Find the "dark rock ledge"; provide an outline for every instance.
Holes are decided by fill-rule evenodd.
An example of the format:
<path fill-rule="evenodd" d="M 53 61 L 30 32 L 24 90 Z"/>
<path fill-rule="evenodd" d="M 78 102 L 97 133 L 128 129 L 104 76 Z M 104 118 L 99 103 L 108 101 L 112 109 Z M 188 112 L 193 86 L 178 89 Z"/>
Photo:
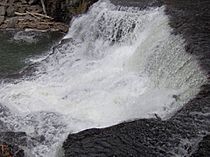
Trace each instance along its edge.
<path fill-rule="evenodd" d="M 173 34 L 180 34 L 186 39 L 186 52 L 196 56 L 200 61 L 201 68 L 208 74 L 208 82 L 202 86 L 199 94 L 172 117 L 168 121 L 163 121 L 159 119 L 142 119 L 124 123 L 114 126 L 102 129 L 91 129 L 80 132 L 76 134 L 70 134 L 63 145 L 64 153 L 66 157 L 100 157 L 130 157 L 170 157 L 174 156 L 209 157 L 210 148 L 209 141 L 210 123 L 210 52 L 210 0 L 153 0 L 142 0 L 141 2 L 137 0 L 132 0 L 128 1 L 124 0 L 111 0 L 116 4 L 120 4 L 132 6 L 138 6 L 143 9 L 149 4 L 151 6 L 155 6 L 166 5 L 166 13 L 170 18 L 170 25 L 174 30 Z"/>
<path fill-rule="evenodd" d="M 40 0 L 0 0 L 0 29 L 22 29 L 20 30 L 27 29 L 31 29 L 45 31 L 56 31 L 67 32 L 69 27 L 68 25 L 72 17 L 85 12 L 88 8 L 95 0 L 44 0 L 45 7 L 45 11 L 43 8 Z"/>
<path fill-rule="evenodd" d="M 11 132 L 0 132 L 0 157 L 24 157 L 24 150 L 22 148 L 27 146 L 27 137 L 25 133 L 23 132 L 15 132 L 17 133 Z"/>
<path fill-rule="evenodd" d="M 206 135 L 198 145 L 198 149 L 196 151 L 192 156 L 193 157 L 201 157 L 208 156 L 209 157 L 210 155 L 210 135 L 207 135 L 207 137 Z"/>

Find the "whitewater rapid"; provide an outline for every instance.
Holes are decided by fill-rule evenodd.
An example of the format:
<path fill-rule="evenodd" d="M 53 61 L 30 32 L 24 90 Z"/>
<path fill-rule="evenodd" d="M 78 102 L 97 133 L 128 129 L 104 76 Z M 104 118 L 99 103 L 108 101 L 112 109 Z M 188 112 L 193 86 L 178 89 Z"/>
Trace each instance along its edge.
<path fill-rule="evenodd" d="M 95 3 L 86 14 L 73 19 L 68 34 L 64 37 L 63 42 L 59 45 L 45 57 L 41 56 L 39 60 L 33 60 L 39 65 L 33 77 L 23 79 L 18 81 L 18 83 L 2 83 L 0 87 L 0 104 L 7 107 L 11 113 L 0 118 L 7 126 L 9 130 L 26 132 L 29 136 L 34 137 L 44 135 L 46 140 L 44 142 L 35 144 L 29 148 L 29 152 L 35 156 L 55 156 L 55 150 L 63 141 L 69 133 L 75 132 L 94 127 L 104 127 L 113 125 L 124 121 L 128 121 L 140 118 L 149 118 L 158 116 L 164 119 L 168 118 L 199 92 L 199 87 L 206 81 L 206 76 L 201 70 L 196 59 L 185 52 L 185 42 L 181 36 L 173 35 L 172 30 L 169 25 L 169 19 L 164 12 L 164 7 L 150 8 L 143 10 L 132 7 L 123 7 L 115 6 L 106 0 Z"/>

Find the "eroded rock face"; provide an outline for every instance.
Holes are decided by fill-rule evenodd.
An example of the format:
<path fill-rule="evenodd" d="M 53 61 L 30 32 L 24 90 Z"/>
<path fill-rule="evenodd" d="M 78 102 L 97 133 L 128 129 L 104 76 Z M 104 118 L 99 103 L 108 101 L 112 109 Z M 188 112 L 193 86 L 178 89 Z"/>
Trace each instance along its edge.
<path fill-rule="evenodd" d="M 81 156 L 120 156 L 151 157 L 184 156 L 201 156 L 208 157 L 210 148 L 209 143 L 209 135 L 206 137 L 206 133 L 210 132 L 210 76 L 210 45 L 209 47 L 210 39 L 210 30 L 209 32 L 210 24 L 210 1 L 206 0 L 188 0 L 184 1 L 178 0 L 165 0 L 157 2 L 156 0 L 146 1 L 141 3 L 137 0 L 126 1 L 122 0 L 117 1 L 113 0 L 114 4 L 133 6 L 137 6 L 143 9 L 146 5 L 153 6 L 158 6 L 164 3 L 166 8 L 165 12 L 169 15 L 170 21 L 170 25 L 175 31 L 171 33 L 182 35 L 186 42 L 186 52 L 195 55 L 200 61 L 199 63 L 208 76 L 208 82 L 202 86 L 200 93 L 195 98 L 189 102 L 179 111 L 167 121 L 163 121 L 158 119 L 143 119 L 125 123 L 103 129 L 94 129 L 86 130 L 76 134 L 70 134 L 63 145 L 64 151 L 66 157 Z M 204 137 L 200 143 L 198 142 Z"/>

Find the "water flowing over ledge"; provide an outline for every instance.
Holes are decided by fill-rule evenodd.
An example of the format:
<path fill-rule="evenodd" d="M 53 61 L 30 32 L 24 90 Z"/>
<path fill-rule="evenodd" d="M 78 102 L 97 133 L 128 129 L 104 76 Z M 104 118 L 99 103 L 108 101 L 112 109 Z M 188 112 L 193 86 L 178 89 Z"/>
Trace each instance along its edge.
<path fill-rule="evenodd" d="M 192 55 L 185 53 L 185 41 L 182 36 L 172 34 L 172 29 L 169 25 L 169 19 L 165 12 L 165 7 L 158 7 L 142 10 L 132 7 L 122 7 L 116 6 L 107 1 L 100 1 L 91 7 L 90 11 L 82 16 L 74 19 L 71 25 L 70 29 L 63 42 L 55 48 L 46 58 L 39 62 L 37 67 L 36 76 L 29 79 L 24 79 L 16 84 L 10 83 L 1 85 L 0 91 L 1 105 L 6 106 L 9 110 L 1 119 L 9 130 L 22 131 L 26 132 L 29 136 L 34 137 L 45 136 L 45 140 L 37 143 L 32 140 L 33 145 L 29 149 L 36 156 L 46 156 L 63 141 L 70 131 L 75 132 L 94 127 L 104 127 L 113 125 L 122 122 L 142 118 L 151 118 L 158 117 L 166 119 L 173 115 L 173 113 L 179 109 L 199 92 L 199 88 L 206 82 L 206 75 L 202 71 L 196 59 Z"/>

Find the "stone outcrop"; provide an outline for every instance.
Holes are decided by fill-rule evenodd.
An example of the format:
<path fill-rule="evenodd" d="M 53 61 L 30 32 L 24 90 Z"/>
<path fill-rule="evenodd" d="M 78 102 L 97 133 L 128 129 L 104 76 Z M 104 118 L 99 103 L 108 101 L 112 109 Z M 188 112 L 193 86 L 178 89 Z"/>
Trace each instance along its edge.
<path fill-rule="evenodd" d="M 27 138 L 25 133 L 23 132 L 0 132 L 0 156 L 3 157 L 24 157 L 24 150 L 20 147 L 25 147 L 27 144 Z"/>
<path fill-rule="evenodd" d="M 6 10 L 5 12 L 5 7 L 4 6 L 0 6 L 0 16 L 5 16 Z"/>
<path fill-rule="evenodd" d="M 98 0 L 67 0 L 63 1 L 57 0 L 46 0 L 46 5 L 47 13 L 57 21 L 66 22 L 64 23 L 69 23 L 69 22 L 73 16 L 86 12 L 89 7 L 90 6 Z"/>
<path fill-rule="evenodd" d="M 97 0 L 68 0 L 64 1 L 58 0 L 44 0 L 47 15 L 46 15 L 41 3 L 40 0 L 0 0 L 0 29 L 26 29 L 26 28 L 39 30 L 52 31 L 56 31 L 67 32 L 68 30 L 68 25 L 72 17 L 85 12 L 91 4 L 95 2 Z"/>

